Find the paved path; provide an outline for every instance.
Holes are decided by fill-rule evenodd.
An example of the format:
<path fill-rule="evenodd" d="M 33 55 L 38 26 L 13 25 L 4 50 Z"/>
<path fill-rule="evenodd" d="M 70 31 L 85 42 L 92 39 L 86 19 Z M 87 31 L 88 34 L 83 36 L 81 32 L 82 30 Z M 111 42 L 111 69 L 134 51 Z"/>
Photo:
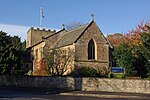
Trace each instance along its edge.
<path fill-rule="evenodd" d="M 116 99 L 120 99 L 133 100 L 150 100 L 150 94 L 145 94 L 131 93 L 119 93 L 105 92 L 100 92 L 86 91 L 82 92 L 84 91 L 75 91 L 71 92 L 68 92 L 60 93 L 60 95 L 64 95 L 68 96 L 66 95 L 71 96 L 81 96 L 94 97 L 105 98 L 109 99 L 114 98 L 113 100 L 116 98 Z"/>
<path fill-rule="evenodd" d="M 39 88 L 25 88 L 7 87 L 0 87 L 0 100 L 150 100 L 150 95 L 146 94 L 137 94 L 131 93 L 133 94 L 125 93 L 117 93 L 99 92 L 91 92 L 75 91 L 71 91 L 69 92 L 62 90 L 59 91 L 55 89 Z"/>

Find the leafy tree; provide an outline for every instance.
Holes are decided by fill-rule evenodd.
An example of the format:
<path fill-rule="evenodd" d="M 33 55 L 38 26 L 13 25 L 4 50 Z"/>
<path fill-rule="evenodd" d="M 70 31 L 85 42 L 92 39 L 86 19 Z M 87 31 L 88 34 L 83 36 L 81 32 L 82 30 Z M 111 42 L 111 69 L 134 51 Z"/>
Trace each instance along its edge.
<path fill-rule="evenodd" d="M 145 65 L 145 59 L 141 51 L 142 51 L 142 50 L 141 46 L 134 46 L 132 49 L 132 54 L 134 61 L 135 61 L 133 65 L 136 71 L 138 76 L 142 78 L 146 77 L 147 69 Z"/>
<path fill-rule="evenodd" d="M 150 41 L 146 41 L 144 42 L 148 36 L 145 36 L 143 32 L 146 31 L 146 25 L 150 25 L 150 20 L 149 20 L 145 22 L 143 21 L 139 24 L 135 27 L 137 28 L 131 30 L 124 34 L 120 34 L 116 33 L 112 35 L 107 36 L 107 37 L 114 47 L 114 52 L 113 50 L 114 58 L 115 58 L 118 65 L 119 66 L 121 66 L 127 68 L 126 71 L 128 75 L 128 76 L 132 76 L 129 74 L 133 73 L 134 75 L 136 72 L 136 76 L 142 77 L 146 77 L 148 63 L 147 62 L 149 58 L 143 55 L 149 55 L 145 53 L 150 49 L 147 48 L 146 50 L 145 44 L 149 42 Z M 130 59 L 131 61 L 131 62 L 129 61 Z M 143 47 L 141 46 L 144 45 Z M 144 65 L 146 64 L 147 66 Z M 143 37 L 143 41 L 142 39 Z M 117 61 L 118 60 L 120 61 Z M 128 70 L 129 69 L 131 70 Z"/>
<path fill-rule="evenodd" d="M 150 27 L 147 26 L 148 29 L 147 32 L 143 32 L 141 36 L 142 46 L 142 50 L 141 51 L 145 59 L 145 64 L 146 62 L 145 66 L 146 66 L 148 71 L 147 76 L 150 77 Z"/>
<path fill-rule="evenodd" d="M 131 51 L 132 50 L 128 44 L 121 44 L 121 45 L 115 48 L 113 54 L 114 57 L 116 61 L 118 66 L 121 67 L 125 68 L 125 72 L 127 76 L 132 76 L 133 75 L 134 67 L 133 68 L 134 61 Z"/>
<path fill-rule="evenodd" d="M 6 62 L 8 62 L 10 57 L 8 56 L 10 56 L 9 53 L 9 49 L 11 49 L 10 46 L 10 36 L 7 36 L 7 33 L 1 31 L 0 34 L 0 73 L 5 73 L 7 71 L 8 63 Z"/>
<path fill-rule="evenodd" d="M 137 46 L 141 45 L 142 41 L 141 43 L 141 38 L 140 38 L 143 31 L 145 31 L 145 25 L 150 24 L 150 20 L 145 21 L 147 22 L 141 21 L 141 23 L 136 26 L 136 28 L 129 31 L 123 34 L 117 33 L 111 34 L 113 35 L 108 35 L 107 37 L 110 42 L 113 46 L 114 48 L 120 45 L 120 43 L 130 44 L 128 45 L 133 46 Z"/>
<path fill-rule="evenodd" d="M 3 74 L 8 74 L 13 73 L 20 68 L 21 62 L 21 51 L 22 53 L 21 44 L 21 39 L 17 36 L 12 37 L 8 35 L 7 34 L 7 33 L 1 31 L 0 34 L 0 63 L 1 61 L 0 66 L 0 73 Z"/>
<path fill-rule="evenodd" d="M 115 47 L 119 46 L 122 41 L 123 43 L 123 34 L 119 33 L 115 33 L 111 35 L 108 35 L 107 37 L 108 39 L 111 43 L 113 47 Z"/>

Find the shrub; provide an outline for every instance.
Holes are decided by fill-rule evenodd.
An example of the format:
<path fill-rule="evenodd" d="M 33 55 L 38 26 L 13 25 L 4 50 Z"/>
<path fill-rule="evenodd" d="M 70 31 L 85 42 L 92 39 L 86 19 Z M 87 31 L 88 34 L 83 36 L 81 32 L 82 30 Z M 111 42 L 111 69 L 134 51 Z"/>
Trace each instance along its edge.
<path fill-rule="evenodd" d="M 108 76 L 108 78 L 113 78 L 114 77 L 112 73 L 109 73 Z"/>
<path fill-rule="evenodd" d="M 108 68 L 106 67 L 100 67 L 98 70 L 98 74 L 99 76 L 104 78 L 108 78 L 108 76 L 110 72 Z"/>
<path fill-rule="evenodd" d="M 82 67 L 75 67 L 76 69 L 68 76 L 79 77 L 97 77 L 104 78 L 108 78 L 110 71 L 107 67 L 100 67 L 96 69 L 92 67 L 84 66 L 80 66 Z"/>
<path fill-rule="evenodd" d="M 125 74 L 119 73 L 110 73 L 109 76 L 109 78 L 116 78 L 121 79 L 122 78 L 126 78 Z"/>
<path fill-rule="evenodd" d="M 74 72 L 71 73 L 71 76 L 76 77 L 94 77 L 98 76 L 97 70 L 91 67 L 83 66 L 81 67 L 77 67 Z"/>
<path fill-rule="evenodd" d="M 25 72 L 21 70 L 15 70 L 14 73 L 14 75 L 25 75 Z"/>
<path fill-rule="evenodd" d="M 25 75 L 33 76 L 31 75 L 33 75 L 33 71 L 31 70 L 29 70 Z"/>

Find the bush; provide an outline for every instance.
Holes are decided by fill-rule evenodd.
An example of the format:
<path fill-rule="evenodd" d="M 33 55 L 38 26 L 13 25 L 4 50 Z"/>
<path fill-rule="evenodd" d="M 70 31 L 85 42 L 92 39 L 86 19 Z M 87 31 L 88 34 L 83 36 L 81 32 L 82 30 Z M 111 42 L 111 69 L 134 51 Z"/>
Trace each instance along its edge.
<path fill-rule="evenodd" d="M 96 69 L 92 67 L 82 66 L 80 67 L 75 67 L 76 69 L 68 76 L 79 77 L 95 77 L 104 78 L 108 78 L 109 75 L 107 75 L 111 72 L 110 71 L 107 67 L 100 67 Z"/>
<path fill-rule="evenodd" d="M 125 74 L 119 73 L 110 73 L 108 77 L 111 78 L 116 78 L 121 79 L 122 78 L 126 78 Z"/>
<path fill-rule="evenodd" d="M 25 75 L 25 72 L 21 70 L 15 70 L 14 73 L 14 75 Z"/>
<path fill-rule="evenodd" d="M 98 75 L 103 78 L 108 78 L 108 76 L 110 72 L 110 70 L 106 67 L 100 67 L 98 70 Z"/>
<path fill-rule="evenodd" d="M 108 78 L 113 78 L 114 77 L 112 73 L 109 73 L 108 76 Z"/>
<path fill-rule="evenodd" d="M 98 76 L 97 70 L 91 67 L 82 66 L 84 67 L 79 67 L 76 69 L 75 70 L 75 71 L 71 73 L 71 76 L 76 77 L 94 77 Z"/>
<path fill-rule="evenodd" d="M 33 71 L 31 70 L 29 70 L 25 75 L 33 76 L 31 75 L 33 75 Z"/>

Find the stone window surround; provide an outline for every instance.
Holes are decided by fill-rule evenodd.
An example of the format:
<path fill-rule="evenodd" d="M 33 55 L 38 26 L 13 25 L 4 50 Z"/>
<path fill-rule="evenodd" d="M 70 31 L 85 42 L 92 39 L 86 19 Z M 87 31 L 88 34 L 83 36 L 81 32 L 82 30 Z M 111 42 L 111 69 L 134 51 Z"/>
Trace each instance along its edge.
<path fill-rule="evenodd" d="M 88 53 L 88 61 L 96 61 L 97 59 L 97 43 L 96 42 L 92 37 L 89 41 L 87 47 L 88 45 L 87 55 Z M 94 55 L 92 58 L 89 58 L 89 44 L 92 40 L 94 47 L 94 51 L 92 52 L 93 54 L 91 55 L 95 54 Z"/>

